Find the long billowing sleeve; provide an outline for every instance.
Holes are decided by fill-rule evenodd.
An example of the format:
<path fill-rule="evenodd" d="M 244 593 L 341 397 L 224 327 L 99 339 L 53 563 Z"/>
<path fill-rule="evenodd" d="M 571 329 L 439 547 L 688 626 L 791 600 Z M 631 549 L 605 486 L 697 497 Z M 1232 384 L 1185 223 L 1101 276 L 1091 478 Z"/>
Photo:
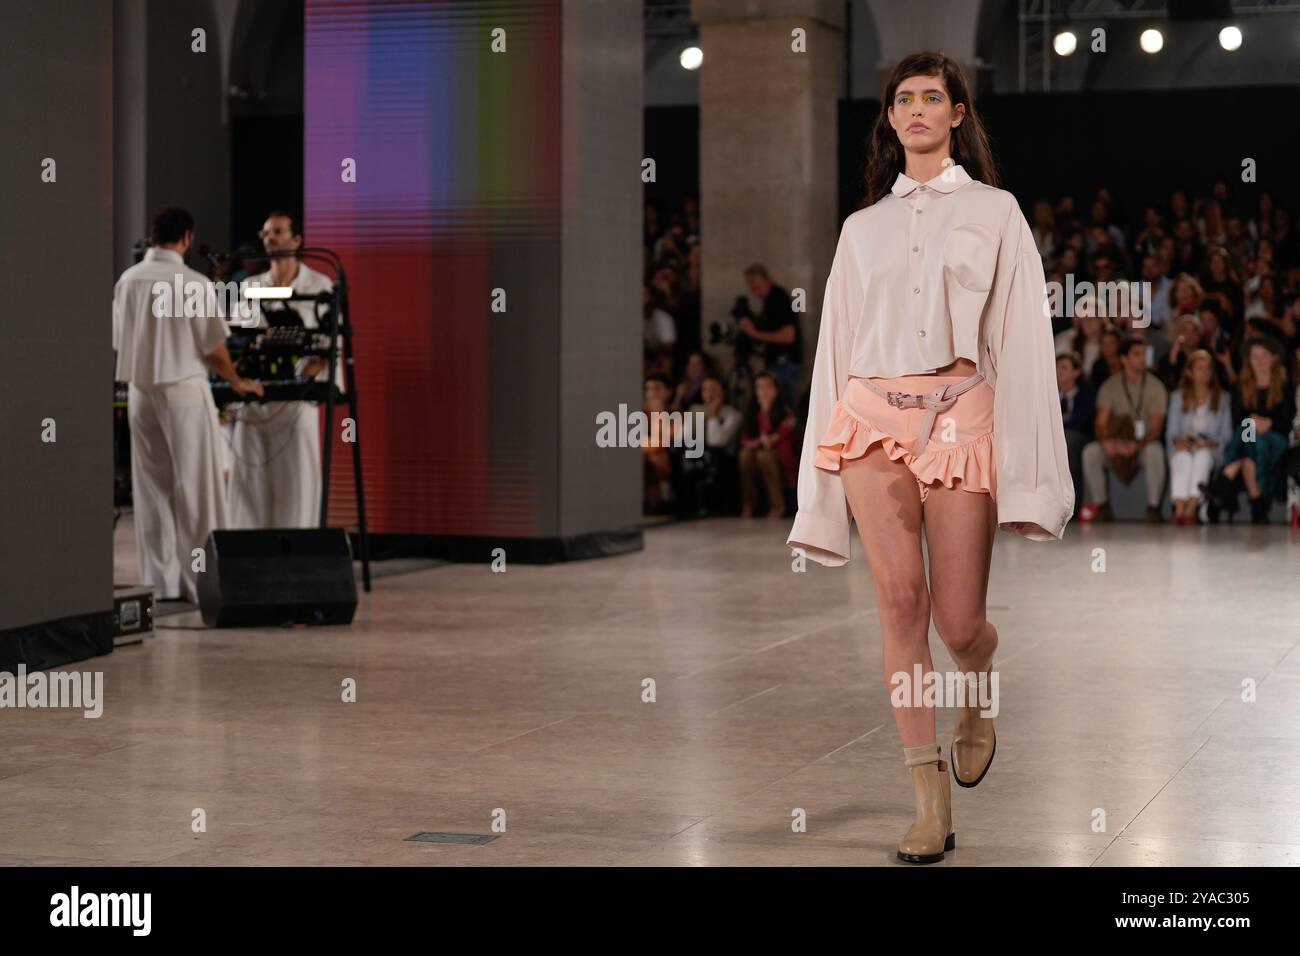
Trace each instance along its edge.
<path fill-rule="evenodd" d="M 804 552 L 809 559 L 828 567 L 844 565 L 849 559 L 851 515 L 839 474 L 818 469 L 814 463 L 817 442 L 823 437 L 831 422 L 836 405 L 847 382 L 853 339 L 852 325 L 862 301 L 861 282 L 853 249 L 846 226 L 841 232 L 824 295 L 798 481 L 798 511 L 787 544 Z"/>
<path fill-rule="evenodd" d="M 994 419 L 997 483 L 997 521 L 1006 531 L 1010 522 L 1028 522 L 1018 533 L 1036 542 L 1061 538 L 1074 508 L 1075 492 L 1070 472 L 1056 377 L 1054 345 L 1044 272 L 1027 223 L 1017 207 L 1013 205 L 1010 233 L 1002 242 L 1016 251 L 999 265 L 1009 271 L 1009 284 L 1004 298 L 997 297 L 994 302 L 1005 303 L 1001 326 L 991 342 L 996 372 Z"/>

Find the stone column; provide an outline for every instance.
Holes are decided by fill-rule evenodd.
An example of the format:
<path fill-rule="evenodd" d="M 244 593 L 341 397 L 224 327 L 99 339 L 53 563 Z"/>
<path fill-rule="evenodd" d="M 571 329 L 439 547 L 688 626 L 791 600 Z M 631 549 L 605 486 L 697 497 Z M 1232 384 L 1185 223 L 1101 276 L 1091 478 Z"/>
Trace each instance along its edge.
<path fill-rule="evenodd" d="M 839 0 L 691 0 L 704 58 L 700 73 L 700 196 L 702 235 L 702 332 L 707 343 L 709 323 L 725 319 L 735 296 L 746 292 L 742 270 L 754 261 L 764 264 L 776 283 L 803 297 L 804 383 L 811 373 L 820 304 L 838 236 L 837 109 L 845 5 Z M 730 349 L 712 355 L 725 368 L 731 364 Z"/>

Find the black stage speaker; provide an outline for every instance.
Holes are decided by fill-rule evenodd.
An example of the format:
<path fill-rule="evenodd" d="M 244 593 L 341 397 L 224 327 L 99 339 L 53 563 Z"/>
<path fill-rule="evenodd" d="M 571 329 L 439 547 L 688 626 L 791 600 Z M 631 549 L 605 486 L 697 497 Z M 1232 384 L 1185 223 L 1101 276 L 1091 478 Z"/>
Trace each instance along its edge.
<path fill-rule="evenodd" d="M 204 624 L 217 627 L 246 627 L 297 623 L 350 624 L 358 602 L 350 542 L 343 528 L 309 529 L 216 530 L 210 533 L 206 547 L 206 570 L 198 574 L 199 601 Z"/>

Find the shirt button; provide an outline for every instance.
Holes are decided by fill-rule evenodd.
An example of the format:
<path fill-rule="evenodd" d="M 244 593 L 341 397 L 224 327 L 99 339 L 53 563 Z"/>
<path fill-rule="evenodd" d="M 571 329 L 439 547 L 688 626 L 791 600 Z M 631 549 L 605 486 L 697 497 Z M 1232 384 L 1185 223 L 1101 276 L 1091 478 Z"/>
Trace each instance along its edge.
<path fill-rule="evenodd" d="M 920 215 L 923 211 L 923 210 L 918 208 L 918 209 L 915 210 L 916 214 Z"/>
<path fill-rule="evenodd" d="M 914 294 L 919 294 L 920 290 L 919 288 L 914 288 Z"/>
<path fill-rule="evenodd" d="M 928 188 L 924 185 L 919 185 L 919 190 L 923 192 Z"/>
<path fill-rule="evenodd" d="M 919 336 L 924 337 L 926 334 L 925 330 L 919 330 L 918 333 Z"/>
<path fill-rule="evenodd" d="M 917 252 L 919 247 L 915 245 L 911 248 L 913 252 Z"/>

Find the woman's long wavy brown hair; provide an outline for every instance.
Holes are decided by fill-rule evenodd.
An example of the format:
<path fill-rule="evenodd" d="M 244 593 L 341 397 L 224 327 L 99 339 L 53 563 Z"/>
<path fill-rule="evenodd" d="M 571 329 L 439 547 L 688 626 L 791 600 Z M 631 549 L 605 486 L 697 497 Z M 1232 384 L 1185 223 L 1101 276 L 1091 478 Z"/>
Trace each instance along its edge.
<path fill-rule="evenodd" d="M 905 154 L 897 133 L 889 124 L 887 112 L 902 81 L 914 76 L 940 75 L 954 107 L 959 103 L 965 105 L 965 118 L 951 134 L 950 152 L 954 163 L 960 164 L 971 178 L 995 187 L 999 185 L 988 136 L 976 110 L 965 73 L 957 62 L 938 52 L 922 52 L 908 55 L 896 65 L 885 86 L 880 111 L 870 135 L 866 173 L 866 206 L 872 205 L 888 194 L 898 175 L 905 172 Z"/>
<path fill-rule="evenodd" d="M 1196 349 L 1187 356 L 1184 368 L 1180 377 L 1179 388 L 1183 413 L 1192 413 L 1195 409 L 1195 388 L 1192 376 L 1194 364 L 1201 359 L 1209 364 L 1211 373 L 1207 389 L 1210 410 L 1217 413 L 1222 395 L 1222 389 L 1216 373 L 1213 356 L 1207 349 Z"/>

